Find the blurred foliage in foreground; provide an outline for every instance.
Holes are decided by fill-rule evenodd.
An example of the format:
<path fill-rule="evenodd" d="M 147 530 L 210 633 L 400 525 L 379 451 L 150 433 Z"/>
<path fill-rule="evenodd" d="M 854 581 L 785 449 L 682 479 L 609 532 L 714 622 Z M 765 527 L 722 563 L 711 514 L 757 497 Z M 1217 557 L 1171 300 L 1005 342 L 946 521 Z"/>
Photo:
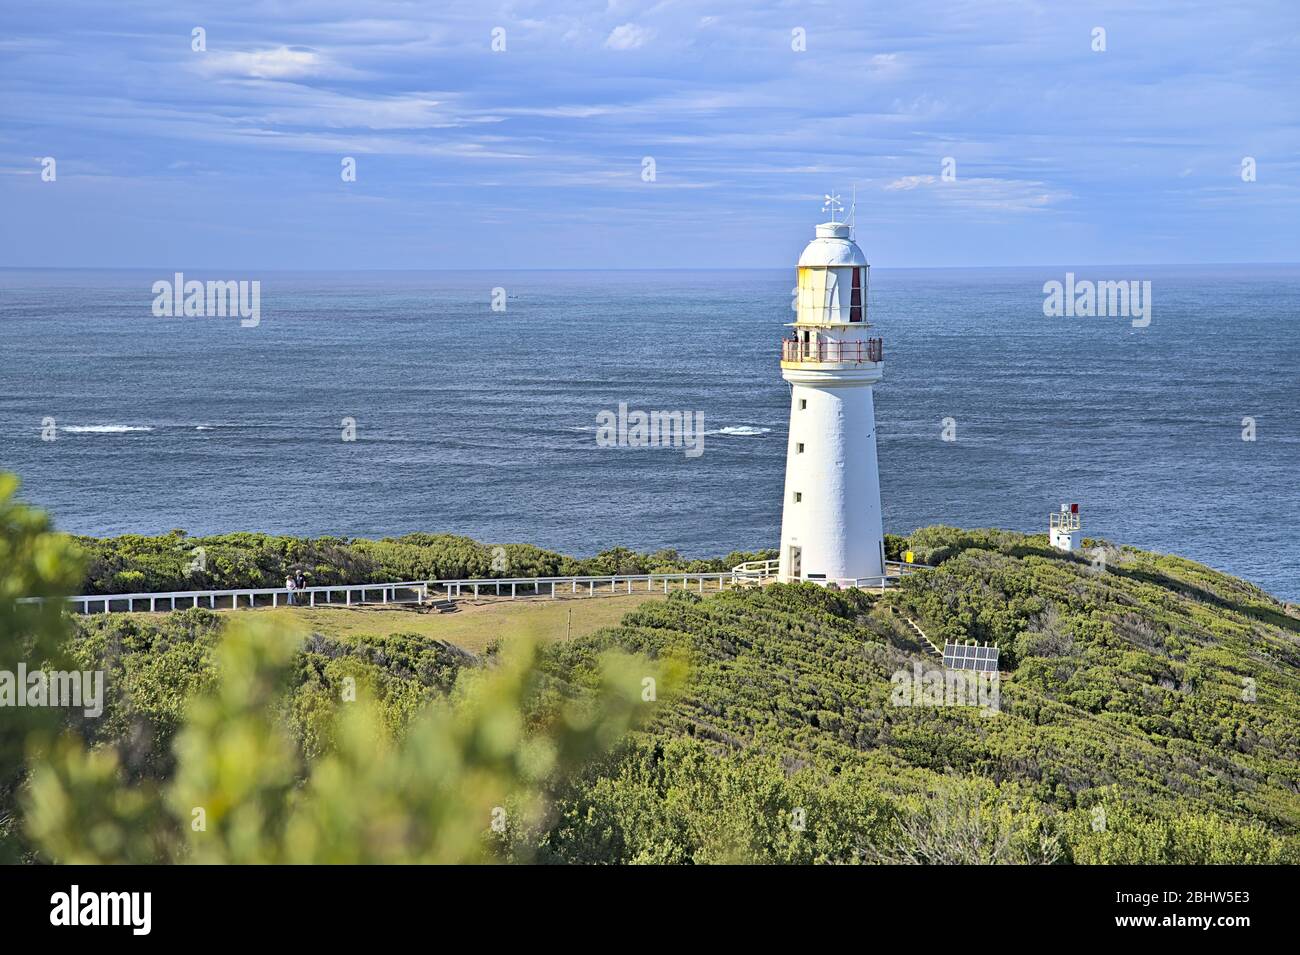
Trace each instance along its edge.
<path fill-rule="evenodd" d="M 5 711 L 3 763 L 8 794 L 30 769 L 21 798 L 25 827 L 41 858 L 72 863 L 187 861 L 206 863 L 343 863 L 458 862 L 523 858 L 509 834 L 543 824 L 548 785 L 614 743 L 681 678 L 678 670 L 618 653 L 603 655 L 589 693 L 545 698 L 534 650 L 527 648 L 492 666 L 451 673 L 432 667 L 447 691 L 431 699 L 407 700 L 399 733 L 388 721 L 394 704 L 363 666 L 334 674 L 332 693 L 320 682 L 299 694 L 312 663 L 301 638 L 275 620 L 233 625 L 178 657 L 138 655 L 139 668 L 115 668 L 107 658 L 132 651 L 103 642 L 88 654 L 84 641 L 74 641 L 69 655 L 80 666 L 109 665 L 107 727 L 87 724 L 54 739 L 50 722 L 64 714 L 48 707 Z M 59 605 L 16 604 L 12 597 L 65 593 L 77 572 L 64 539 L 48 532 L 43 518 L 11 501 L 12 481 L 0 489 L 0 661 L 13 670 L 18 660 L 53 661 L 62 637 Z M 132 735 L 149 721 L 114 724 L 129 697 L 170 715 L 170 725 L 155 726 L 169 754 Z M 0 841 L 11 857 L 20 849 L 11 814 Z M 130 753 L 142 749 L 151 754 L 142 761 Z M 315 754 L 299 744 L 314 741 Z"/>
<path fill-rule="evenodd" d="M 15 675 L 21 662 L 29 668 L 59 667 L 64 636 L 63 609 L 56 599 L 43 604 L 15 602 L 22 597 L 57 597 L 68 592 L 79 577 L 80 569 L 67 538 L 51 533 L 44 515 L 12 502 L 18 479 L 0 472 L 0 670 Z M 45 743 L 61 718 L 56 710 L 38 707 L 6 707 L 0 710 L 0 863 L 13 861 L 23 853 L 14 835 L 16 795 L 24 779 L 24 759 L 27 746 Z"/>
<path fill-rule="evenodd" d="M 616 742 L 645 706 L 640 697 L 648 666 L 628 656 L 610 655 L 602 662 L 599 690 L 583 701 L 567 701 L 529 726 L 525 716 L 536 697 L 536 668 L 530 651 L 490 669 L 467 673 L 449 698 L 426 706 L 396 738 L 361 687 L 356 702 L 343 703 L 332 716 L 333 747 L 305 765 L 276 708 L 291 684 L 299 641 L 272 625 L 232 625 L 216 648 L 216 685 L 193 701 L 175 739 L 175 771 L 166 781 L 125 786 L 114 748 L 86 749 L 78 740 L 64 739 L 35 769 L 25 801 L 28 830 L 51 859 L 76 863 L 178 861 L 209 863 L 451 863 L 514 858 L 507 833 L 542 821 L 547 782 Z"/>

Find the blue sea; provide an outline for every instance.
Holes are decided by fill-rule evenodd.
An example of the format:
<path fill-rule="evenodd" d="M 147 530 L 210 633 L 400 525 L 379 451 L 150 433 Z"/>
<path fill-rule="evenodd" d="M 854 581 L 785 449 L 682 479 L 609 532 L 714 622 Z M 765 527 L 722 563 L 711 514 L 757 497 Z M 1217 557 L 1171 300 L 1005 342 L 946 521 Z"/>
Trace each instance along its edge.
<path fill-rule="evenodd" d="M 465 534 L 489 542 L 526 542 L 579 555 L 618 545 L 704 556 L 777 545 L 789 398 L 778 367 L 782 324 L 792 320 L 790 271 L 541 272 L 187 273 L 186 278 L 261 281 L 260 325 L 245 329 L 236 318 L 155 318 L 151 286 L 171 271 L 0 271 L 0 468 L 21 474 L 23 499 L 48 509 L 59 528 L 82 534 L 260 531 L 302 535 L 380 536 L 422 530 Z M 1078 501 L 1087 535 L 1180 554 L 1246 578 L 1286 599 L 1300 597 L 1300 266 L 1126 267 L 1075 269 L 1078 279 L 1152 281 L 1151 324 L 1136 329 L 1127 318 L 1045 318 L 1043 283 L 1065 280 L 1065 269 L 873 270 L 869 316 L 885 343 L 885 379 L 876 396 L 885 528 L 898 534 L 932 523 L 1045 532 L 1049 510 Z M 703 412 L 704 454 L 690 458 L 681 449 L 599 447 L 596 416 L 624 402 L 632 409 Z M 344 418 L 355 419 L 356 441 L 342 441 Z M 954 418 L 956 441 L 941 440 L 944 418 Z M 507 291 L 504 313 L 490 308 L 497 287 Z M 54 441 L 41 440 L 45 418 L 54 418 Z M 1255 441 L 1242 440 L 1245 418 L 1253 419 Z"/>

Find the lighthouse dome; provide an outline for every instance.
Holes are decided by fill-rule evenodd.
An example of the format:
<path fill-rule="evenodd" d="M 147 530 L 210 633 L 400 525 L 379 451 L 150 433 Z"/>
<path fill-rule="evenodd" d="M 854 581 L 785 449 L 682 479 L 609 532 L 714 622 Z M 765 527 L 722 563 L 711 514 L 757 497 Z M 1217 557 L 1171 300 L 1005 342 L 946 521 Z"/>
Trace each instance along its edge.
<path fill-rule="evenodd" d="M 843 222 L 828 222 L 816 226 L 815 238 L 805 247 L 797 263 L 800 268 L 824 268 L 858 266 L 868 265 L 865 255 L 850 236 L 850 226 Z"/>

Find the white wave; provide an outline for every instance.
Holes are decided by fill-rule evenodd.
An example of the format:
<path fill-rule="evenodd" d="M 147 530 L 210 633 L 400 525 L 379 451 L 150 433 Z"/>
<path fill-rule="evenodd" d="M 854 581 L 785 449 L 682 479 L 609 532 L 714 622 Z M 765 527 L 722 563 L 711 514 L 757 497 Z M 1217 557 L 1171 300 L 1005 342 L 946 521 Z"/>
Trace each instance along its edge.
<path fill-rule="evenodd" d="M 720 429 L 706 430 L 704 435 L 751 436 L 756 436 L 768 433 L 773 429 L 753 426 L 728 426 Z M 574 426 L 567 429 L 571 431 L 591 433 L 600 431 L 600 427 L 592 426 Z"/>
<path fill-rule="evenodd" d="M 69 433 L 116 433 L 139 432 L 150 432 L 154 430 L 151 426 L 109 425 L 70 425 L 60 427 L 60 430 Z"/>
<path fill-rule="evenodd" d="M 213 430 L 213 426 L 205 425 L 199 425 L 194 429 L 197 431 L 209 431 Z"/>

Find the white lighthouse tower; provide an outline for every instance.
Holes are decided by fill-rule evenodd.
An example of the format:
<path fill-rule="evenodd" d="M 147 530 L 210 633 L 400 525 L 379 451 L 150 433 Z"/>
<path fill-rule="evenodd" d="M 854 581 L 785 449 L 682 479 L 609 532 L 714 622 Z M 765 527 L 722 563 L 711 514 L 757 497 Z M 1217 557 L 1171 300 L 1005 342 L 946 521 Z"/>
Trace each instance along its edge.
<path fill-rule="evenodd" d="M 791 407 L 778 579 L 783 582 L 806 580 L 849 584 L 885 574 L 882 519 L 872 387 L 883 378 L 882 339 L 872 337 L 867 317 L 868 262 L 853 239 L 849 223 L 835 221 L 836 201 L 828 196 L 832 221 L 816 226 L 815 236 L 799 258 L 794 336 L 783 341 L 781 375 L 791 386 Z"/>

